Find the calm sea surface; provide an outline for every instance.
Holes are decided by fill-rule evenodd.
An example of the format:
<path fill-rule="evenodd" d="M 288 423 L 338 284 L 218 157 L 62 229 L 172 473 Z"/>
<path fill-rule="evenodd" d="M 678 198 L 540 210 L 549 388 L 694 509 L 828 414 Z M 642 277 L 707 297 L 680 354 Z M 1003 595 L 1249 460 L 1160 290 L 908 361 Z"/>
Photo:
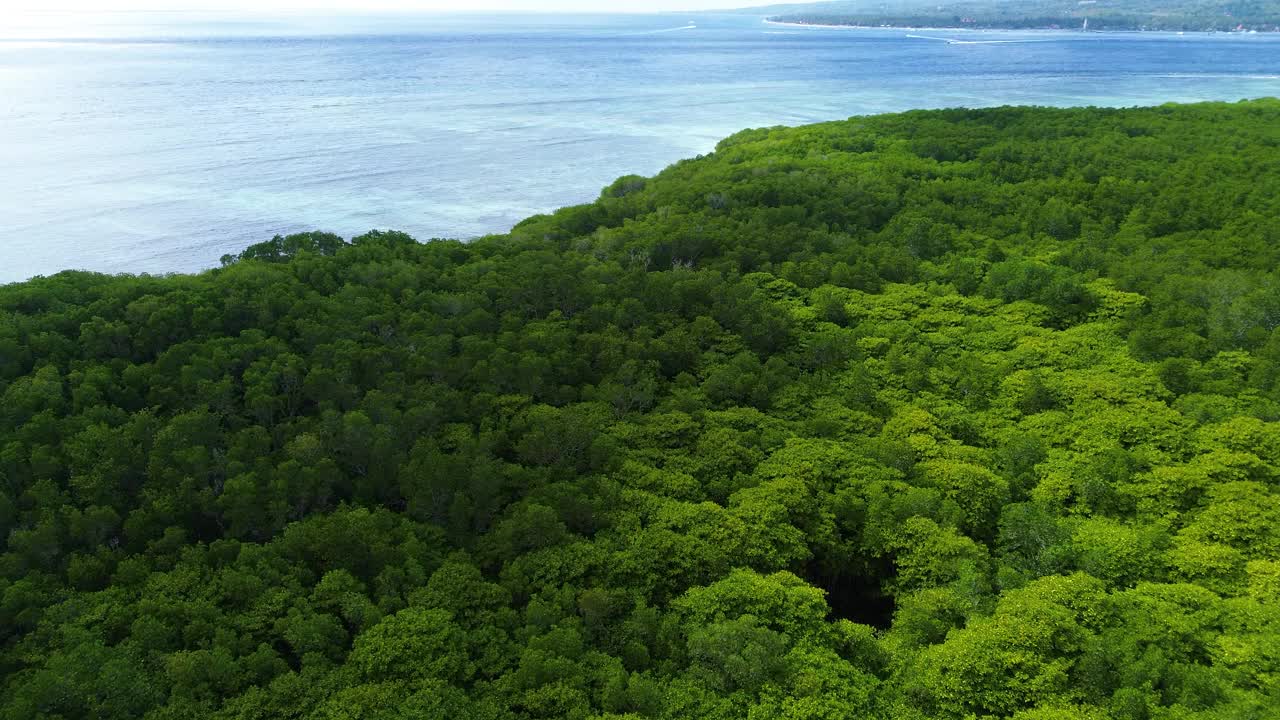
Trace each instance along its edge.
<path fill-rule="evenodd" d="M 524 216 L 595 198 L 600 188 L 622 173 L 652 174 L 677 159 L 710 151 L 718 139 L 746 127 L 803 123 L 913 108 L 1009 104 L 1126 105 L 1280 95 L 1280 36 L 816 29 L 767 25 L 758 16 L 660 16 L 437 17 L 359 24 L 121 28 L 73 41 L 0 40 L 0 283 L 71 268 L 118 272 L 192 271 L 215 265 L 219 256 L 279 233 L 315 228 L 350 236 L 372 228 L 399 228 L 419 237 L 470 237 L 505 230 Z"/>

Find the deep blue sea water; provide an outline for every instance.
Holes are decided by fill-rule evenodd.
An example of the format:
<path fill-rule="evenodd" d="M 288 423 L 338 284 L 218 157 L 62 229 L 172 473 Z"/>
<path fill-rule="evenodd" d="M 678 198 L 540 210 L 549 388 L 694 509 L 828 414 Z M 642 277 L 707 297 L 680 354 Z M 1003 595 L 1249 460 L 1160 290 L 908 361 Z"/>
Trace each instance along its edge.
<path fill-rule="evenodd" d="M 1280 37 L 1261 35 L 1088 34 L 1075 32 L 987 32 L 821 29 L 767 25 L 758 16 L 658 15 L 654 16 L 428 17 L 389 22 L 251 27 L 252 36 L 228 36 L 223 26 L 130 28 L 72 41 L 0 40 L 0 283 L 71 268 L 119 272 L 191 271 L 215 265 L 219 256 L 279 233 L 316 228 L 349 236 L 373 228 L 399 228 L 420 237 L 470 237 L 504 230 L 527 215 L 593 199 L 601 187 L 623 173 L 652 174 L 675 160 L 712 150 L 717 140 L 745 127 L 804 123 L 912 108 L 1009 104 L 1127 105 L 1280 95 Z M 957 44 L 912 35 L 978 41 Z"/>

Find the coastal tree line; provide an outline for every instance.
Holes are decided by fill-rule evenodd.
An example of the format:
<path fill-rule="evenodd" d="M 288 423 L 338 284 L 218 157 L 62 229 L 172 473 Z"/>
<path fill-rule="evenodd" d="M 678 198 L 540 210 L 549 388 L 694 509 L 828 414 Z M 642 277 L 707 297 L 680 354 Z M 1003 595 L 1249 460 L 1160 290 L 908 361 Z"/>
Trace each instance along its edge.
<path fill-rule="evenodd" d="M 901 0 L 876 4 L 835 2 L 796 7 L 770 19 L 775 21 L 804 24 L 868 27 L 912 27 L 998 29 L 1083 29 L 1098 31 L 1130 31 L 1217 32 L 1248 31 L 1267 32 L 1280 30 L 1280 3 L 1275 0 L 1180 0 L 1173 2 L 1154 2 L 1150 0 L 1104 0 L 1064 3 L 1041 0 L 967 0 L 940 3 L 921 0 Z"/>

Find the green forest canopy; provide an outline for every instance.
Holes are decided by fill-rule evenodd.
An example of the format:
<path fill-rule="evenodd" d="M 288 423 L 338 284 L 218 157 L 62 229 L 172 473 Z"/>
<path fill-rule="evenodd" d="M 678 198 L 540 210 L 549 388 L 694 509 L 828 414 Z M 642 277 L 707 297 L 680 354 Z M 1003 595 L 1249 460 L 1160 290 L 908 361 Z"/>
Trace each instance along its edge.
<path fill-rule="evenodd" d="M 833 2 L 769 8 L 772 19 L 783 22 L 826 25 L 1010 29 L 1043 28 L 1081 28 L 1087 18 L 1090 30 L 1215 31 L 1251 30 L 1262 31 L 1280 31 L 1280 0 L 1083 0 L 948 0 L 942 3 L 931 0 L 898 0 L 887 2 Z"/>
<path fill-rule="evenodd" d="M 67 272 L 0 289 L 0 718 L 388 718 L 491 719 L 793 718 L 1241 720 L 1274 717 L 1280 698 L 1280 101 L 1122 109 L 1013 108 L 917 112 L 743 132 L 653 178 L 621 177 L 593 203 L 527 219 L 506 236 L 420 244 L 397 232 L 373 232 L 348 242 L 320 232 L 273 239 L 198 275 L 158 277 Z"/>

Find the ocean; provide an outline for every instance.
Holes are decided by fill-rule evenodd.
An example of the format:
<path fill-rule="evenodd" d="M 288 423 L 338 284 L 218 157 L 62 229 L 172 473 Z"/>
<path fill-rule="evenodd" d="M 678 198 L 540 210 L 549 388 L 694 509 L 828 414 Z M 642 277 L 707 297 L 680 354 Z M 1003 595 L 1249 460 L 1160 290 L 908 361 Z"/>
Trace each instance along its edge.
<path fill-rule="evenodd" d="M 71 269 L 139 273 L 190 272 L 216 265 L 220 256 L 282 233 L 319 228 L 349 237 L 374 228 L 405 230 L 419 239 L 472 237 L 505 231 L 525 216 L 591 200 L 617 175 L 654 173 L 678 159 L 712 151 L 718 140 L 743 128 L 806 123 L 916 108 L 1014 104 L 1123 106 L 1280 95 L 1280 37 L 1268 35 L 825 29 L 771 25 L 754 15 L 424 16 L 389 19 L 344 18 L 241 25 L 170 20 L 78 31 L 71 39 L 0 39 L 0 283 Z"/>

